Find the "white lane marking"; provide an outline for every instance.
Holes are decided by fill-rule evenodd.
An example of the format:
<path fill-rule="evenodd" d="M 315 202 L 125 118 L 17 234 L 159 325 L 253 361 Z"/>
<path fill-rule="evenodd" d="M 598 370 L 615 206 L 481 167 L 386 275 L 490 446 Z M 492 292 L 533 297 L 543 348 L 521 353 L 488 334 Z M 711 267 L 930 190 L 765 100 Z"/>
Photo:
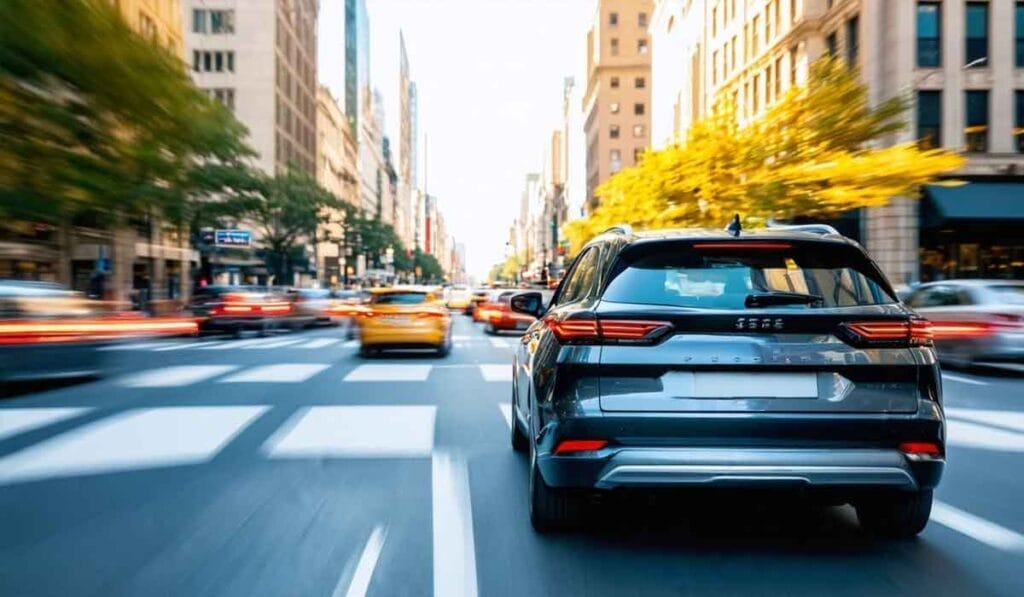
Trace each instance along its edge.
<path fill-rule="evenodd" d="M 228 372 L 237 367 L 233 365 L 190 365 L 188 366 L 175 366 L 145 371 L 123 378 L 120 383 L 125 386 L 137 388 L 152 387 L 175 387 L 193 384 Z"/>
<path fill-rule="evenodd" d="M 507 425 L 511 430 L 512 424 L 512 412 L 510 403 L 500 403 L 499 407 Z"/>
<path fill-rule="evenodd" d="M 980 542 L 1000 550 L 1020 553 L 1024 552 L 1024 535 L 959 509 L 940 501 L 934 501 L 929 519 Z"/>
<path fill-rule="evenodd" d="M 945 408 L 946 415 L 955 418 L 964 419 L 978 423 L 995 425 L 1019 431 L 1024 432 L 1024 412 L 1014 411 L 963 409 L 961 408 Z"/>
<path fill-rule="evenodd" d="M 161 347 L 153 349 L 153 352 L 175 351 L 180 350 L 196 348 L 200 347 L 204 343 L 190 342 L 178 342 L 180 343 L 167 344 Z"/>
<path fill-rule="evenodd" d="M 88 412 L 91 408 L 34 408 L 0 409 L 0 440 L 29 431 L 59 422 L 78 415 Z"/>
<path fill-rule="evenodd" d="M 262 338 L 258 338 L 256 339 L 234 340 L 226 341 L 221 345 L 215 347 L 203 348 L 210 350 L 215 350 L 234 349 L 247 347 L 256 344 L 263 344 L 274 341 Z"/>
<path fill-rule="evenodd" d="M 220 383 L 257 382 L 278 383 L 301 383 L 331 366 L 327 364 L 305 364 L 283 363 L 255 367 L 241 371 L 220 380 Z"/>
<path fill-rule="evenodd" d="M 1008 452 L 1024 452 L 1024 434 L 1005 430 L 956 419 L 947 419 L 947 444 L 954 446 Z"/>
<path fill-rule="evenodd" d="M 433 576 L 435 596 L 449 596 L 476 597 L 478 588 L 477 584 L 472 511 L 469 488 L 468 469 L 464 459 L 442 451 L 433 453 L 432 469 Z"/>
<path fill-rule="evenodd" d="M 361 345 L 360 344 L 359 340 L 358 340 L 352 339 L 354 340 L 349 340 L 345 342 L 342 346 L 345 348 L 357 348 Z"/>
<path fill-rule="evenodd" d="M 268 406 L 209 406 L 205 407 L 172 407 L 132 410 L 62 434 L 0 459 L 0 484 L 60 477 L 202 463 L 210 460 L 253 420 L 267 410 Z"/>
<path fill-rule="evenodd" d="M 307 343 L 296 346 L 295 348 L 315 349 L 328 347 L 340 342 L 340 339 L 334 338 L 319 338 L 310 341 Z"/>
<path fill-rule="evenodd" d="M 967 384 L 984 386 L 989 385 L 989 382 L 974 379 L 958 375 L 943 372 L 942 377 L 946 380 Z"/>
<path fill-rule="evenodd" d="M 491 338 L 490 341 L 493 347 L 500 348 L 512 348 L 512 345 L 508 339 L 504 338 Z"/>
<path fill-rule="evenodd" d="M 192 347 L 197 350 L 218 350 L 223 349 L 229 347 L 232 343 L 228 341 L 219 340 L 217 341 L 212 341 L 204 342 L 197 344 Z"/>
<path fill-rule="evenodd" d="M 132 342 L 130 343 L 118 343 L 102 347 L 98 350 L 105 351 L 118 351 L 141 350 L 145 350 L 157 348 L 168 344 L 165 342 Z"/>
<path fill-rule="evenodd" d="M 381 458 L 428 457 L 433 449 L 436 406 L 320 406 L 304 408 L 291 417 L 284 425 L 267 440 L 262 449 L 270 458 Z"/>
<path fill-rule="evenodd" d="M 479 368 L 484 380 L 488 382 L 508 382 L 512 381 L 512 368 L 511 364 L 481 364 Z"/>
<path fill-rule="evenodd" d="M 385 543 L 387 535 L 387 528 L 383 525 L 377 525 L 372 531 L 362 551 L 354 572 L 348 585 L 347 591 L 343 591 L 345 575 L 341 577 L 331 597 L 364 597 L 367 593 L 376 565 Z"/>
<path fill-rule="evenodd" d="M 467 335 L 453 335 L 452 338 L 455 341 L 459 341 L 464 342 L 473 340 L 478 337 Z"/>
<path fill-rule="evenodd" d="M 302 340 L 296 339 L 290 339 L 288 340 L 276 340 L 266 343 L 256 344 L 245 347 L 247 349 L 264 349 L 277 348 L 299 343 Z"/>
<path fill-rule="evenodd" d="M 364 364 L 349 372 L 343 380 L 347 382 L 378 382 L 401 381 L 426 381 L 431 371 L 432 365 L 394 364 Z"/>

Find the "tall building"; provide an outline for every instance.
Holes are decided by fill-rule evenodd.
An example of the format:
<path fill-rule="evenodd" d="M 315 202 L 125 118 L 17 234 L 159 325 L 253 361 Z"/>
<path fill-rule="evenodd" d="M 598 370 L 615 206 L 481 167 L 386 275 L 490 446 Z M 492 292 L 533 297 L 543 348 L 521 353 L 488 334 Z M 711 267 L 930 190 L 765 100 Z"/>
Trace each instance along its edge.
<path fill-rule="evenodd" d="M 583 110 L 585 119 L 588 211 L 597 206 L 595 188 L 622 169 L 634 165 L 649 144 L 651 51 L 648 35 L 648 21 L 653 7 L 652 0 L 599 0 L 594 21 L 587 35 L 587 79 Z"/>
<path fill-rule="evenodd" d="M 317 180 L 320 185 L 340 199 L 353 206 L 357 205 L 359 194 L 357 174 L 358 170 L 356 143 L 348 122 L 337 101 L 326 87 L 322 85 L 317 90 Z M 321 283 L 334 285 L 344 278 L 339 242 L 343 239 L 342 227 L 343 217 L 341 210 L 331 210 L 326 216 L 326 222 L 321 224 L 316 236 L 315 255 L 316 267 Z"/>
<path fill-rule="evenodd" d="M 417 158 L 416 143 L 413 128 L 413 120 L 416 108 L 415 103 L 414 83 L 410 80 L 410 67 L 404 37 L 400 34 L 399 97 L 400 110 L 399 157 L 399 183 L 396 212 L 396 232 L 406 247 L 414 247 L 413 197 L 412 193 L 416 183 L 414 179 L 415 163 Z"/>
<path fill-rule="evenodd" d="M 701 67 L 703 24 L 705 0 L 655 0 L 653 13 L 649 27 L 652 46 L 656 51 L 652 52 L 651 77 L 651 142 L 653 148 L 662 148 L 667 145 L 685 140 L 685 131 L 700 117 L 704 87 Z"/>
<path fill-rule="evenodd" d="M 249 142 L 257 152 L 256 165 L 269 174 L 280 173 L 293 166 L 314 177 L 316 168 L 316 100 L 317 78 L 316 45 L 317 0 L 269 0 L 261 2 L 226 2 L 222 0 L 185 0 L 184 16 L 188 25 L 185 37 L 186 55 L 195 84 L 229 107 L 249 131 Z"/>
<path fill-rule="evenodd" d="M 180 57 L 184 56 L 183 51 L 183 32 L 180 0 L 119 0 L 116 4 L 124 18 L 135 31 L 154 40 L 173 54 Z"/>
<path fill-rule="evenodd" d="M 581 108 L 583 91 L 574 77 L 568 77 L 563 81 L 562 137 L 563 146 L 561 153 L 562 164 L 561 168 L 565 178 L 564 192 L 566 209 L 565 218 L 566 222 L 584 217 L 587 200 L 586 157 L 586 141 Z"/>

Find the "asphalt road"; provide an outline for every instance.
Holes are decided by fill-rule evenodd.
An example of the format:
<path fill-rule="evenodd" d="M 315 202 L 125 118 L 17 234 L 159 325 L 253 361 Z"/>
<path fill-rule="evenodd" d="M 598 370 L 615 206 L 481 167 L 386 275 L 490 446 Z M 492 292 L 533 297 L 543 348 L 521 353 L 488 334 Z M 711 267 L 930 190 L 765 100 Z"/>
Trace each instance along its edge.
<path fill-rule="evenodd" d="M 817 508 L 738 495 L 724 501 L 607 505 L 586 531 L 554 537 L 535 535 L 527 518 L 525 460 L 510 450 L 508 439 L 509 364 L 514 337 L 491 339 L 457 315 L 454 351 L 445 359 L 420 355 L 363 360 L 335 328 L 260 339 L 205 339 L 138 343 L 107 351 L 113 371 L 102 380 L 57 388 L 48 387 L 0 399 L 0 595 L 553 595 L 825 594 L 834 595 L 1022 595 L 1024 554 L 1024 378 L 955 372 L 945 375 L 946 402 L 950 415 L 948 466 L 931 524 L 917 541 L 876 542 L 858 530 L 851 508 Z"/>

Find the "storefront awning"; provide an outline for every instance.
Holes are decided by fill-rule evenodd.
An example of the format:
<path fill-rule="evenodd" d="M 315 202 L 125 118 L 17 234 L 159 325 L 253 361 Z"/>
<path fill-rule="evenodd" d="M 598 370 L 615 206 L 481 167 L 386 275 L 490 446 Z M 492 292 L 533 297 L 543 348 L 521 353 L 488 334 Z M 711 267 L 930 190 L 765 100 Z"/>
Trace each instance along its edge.
<path fill-rule="evenodd" d="M 957 186 L 925 186 L 924 197 L 925 204 L 922 209 L 922 220 L 925 225 L 940 225 L 951 220 L 990 221 L 996 222 L 1024 221 L 1024 183 L 1000 182 L 972 182 Z"/>

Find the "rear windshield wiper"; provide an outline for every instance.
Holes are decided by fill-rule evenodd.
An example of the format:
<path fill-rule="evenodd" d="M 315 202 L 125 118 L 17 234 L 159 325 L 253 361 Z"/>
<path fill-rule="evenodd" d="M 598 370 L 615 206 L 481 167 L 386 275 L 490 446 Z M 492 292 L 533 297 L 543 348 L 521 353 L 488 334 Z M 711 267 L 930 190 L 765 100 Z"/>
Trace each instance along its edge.
<path fill-rule="evenodd" d="M 768 292 L 748 295 L 745 299 L 744 303 L 747 308 L 754 308 L 775 305 L 800 304 L 823 304 L 823 297 L 819 295 L 788 292 L 779 292 Z"/>

